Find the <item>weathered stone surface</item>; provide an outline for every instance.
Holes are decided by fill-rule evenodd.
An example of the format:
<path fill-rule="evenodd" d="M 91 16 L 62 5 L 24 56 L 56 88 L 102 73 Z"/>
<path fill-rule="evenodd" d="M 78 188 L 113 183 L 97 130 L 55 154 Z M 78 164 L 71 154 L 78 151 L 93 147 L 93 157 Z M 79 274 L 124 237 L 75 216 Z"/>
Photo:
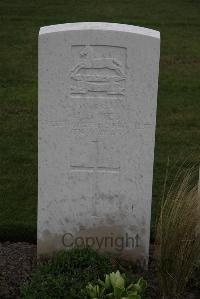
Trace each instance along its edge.
<path fill-rule="evenodd" d="M 128 25 L 101 23 L 76 23 L 44 27 L 40 29 L 39 40 L 39 190 L 38 213 L 38 254 L 47 253 L 63 248 L 69 248 L 73 245 L 88 244 L 101 249 L 115 252 L 128 257 L 148 257 L 151 205 L 154 150 L 154 140 L 156 120 L 157 86 L 158 76 L 160 43 L 159 32 L 152 30 Z"/>

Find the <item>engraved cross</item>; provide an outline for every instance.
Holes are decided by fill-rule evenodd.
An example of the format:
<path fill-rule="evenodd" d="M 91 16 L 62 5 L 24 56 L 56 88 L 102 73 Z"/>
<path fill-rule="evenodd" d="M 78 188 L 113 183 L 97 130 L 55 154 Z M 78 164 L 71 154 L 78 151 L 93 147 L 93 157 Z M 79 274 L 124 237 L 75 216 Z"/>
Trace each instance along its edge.
<path fill-rule="evenodd" d="M 119 174 L 120 168 L 119 166 L 113 167 L 105 166 L 101 166 L 99 162 L 99 153 L 100 155 L 99 146 L 99 140 L 95 139 L 97 140 L 91 141 L 94 143 L 95 147 L 95 161 L 94 165 L 86 166 L 88 165 L 79 165 L 81 164 L 74 165 L 76 164 L 71 165 L 71 170 L 75 172 L 85 172 L 94 174 L 93 179 L 93 199 L 94 197 L 93 203 L 93 207 L 94 215 L 92 216 L 97 216 L 96 211 L 96 205 L 99 197 L 98 180 L 98 174 L 101 173 Z"/>

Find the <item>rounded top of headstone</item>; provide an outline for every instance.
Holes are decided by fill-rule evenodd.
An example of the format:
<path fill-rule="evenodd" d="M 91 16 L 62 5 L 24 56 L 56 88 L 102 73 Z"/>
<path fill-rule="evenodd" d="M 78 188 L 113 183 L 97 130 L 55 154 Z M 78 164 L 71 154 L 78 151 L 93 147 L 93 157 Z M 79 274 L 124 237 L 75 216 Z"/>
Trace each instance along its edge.
<path fill-rule="evenodd" d="M 94 30 L 111 31 L 115 31 L 131 33 L 142 35 L 144 35 L 160 39 L 160 32 L 158 31 L 142 27 L 124 24 L 113 23 L 97 22 L 79 22 L 77 23 L 67 23 L 63 24 L 53 25 L 42 27 L 40 29 L 39 35 L 47 34 L 52 33 L 66 31 L 71 31 L 90 30 Z"/>

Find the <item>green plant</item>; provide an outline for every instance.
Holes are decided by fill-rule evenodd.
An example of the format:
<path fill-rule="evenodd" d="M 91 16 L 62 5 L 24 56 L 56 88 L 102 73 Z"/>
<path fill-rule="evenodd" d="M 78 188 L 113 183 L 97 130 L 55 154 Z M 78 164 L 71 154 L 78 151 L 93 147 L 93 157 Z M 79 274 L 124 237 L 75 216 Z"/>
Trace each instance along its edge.
<path fill-rule="evenodd" d="M 182 169 L 179 170 L 168 191 L 164 198 L 157 227 L 156 246 L 156 255 L 158 275 L 160 286 L 162 292 L 163 298 L 178 298 L 184 291 L 187 283 L 191 277 L 193 271 L 200 257 L 200 237 L 199 233 L 200 221 L 200 201 L 197 184 L 197 178 L 195 175 L 195 167 L 191 167 L 185 171 Z"/>
<path fill-rule="evenodd" d="M 99 254 L 91 249 L 88 248 L 84 249 L 74 249 L 67 251 L 58 252 L 55 256 L 46 263 L 40 266 L 36 272 L 32 276 L 29 282 L 26 283 L 21 289 L 21 298 L 26 299 L 39 299 L 43 298 L 48 299 L 64 298 L 69 299 L 87 299 L 88 295 L 86 290 L 86 286 L 90 281 L 95 282 L 104 277 L 104 273 L 112 270 L 112 266 L 108 257 Z"/>
<path fill-rule="evenodd" d="M 92 283 L 89 283 L 86 288 L 91 299 L 101 299 L 105 298 L 116 299 L 141 299 L 141 295 L 144 290 L 145 290 L 146 286 L 146 281 L 142 278 L 141 278 L 136 282 L 138 283 L 131 283 L 130 285 L 126 286 L 127 280 L 125 274 L 121 274 L 118 270 L 117 272 L 113 272 L 109 274 L 106 274 L 105 281 L 103 281 L 99 279 L 97 285 L 93 285 Z"/>

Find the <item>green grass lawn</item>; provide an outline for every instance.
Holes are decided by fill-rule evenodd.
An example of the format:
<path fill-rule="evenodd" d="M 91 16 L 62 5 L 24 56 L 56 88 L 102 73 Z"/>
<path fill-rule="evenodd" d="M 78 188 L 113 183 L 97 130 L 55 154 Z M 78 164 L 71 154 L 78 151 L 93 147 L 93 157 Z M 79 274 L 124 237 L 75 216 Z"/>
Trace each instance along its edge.
<path fill-rule="evenodd" d="M 162 192 L 168 156 L 170 160 L 169 169 L 173 168 L 175 161 L 181 162 L 187 158 L 191 163 L 200 159 L 200 41 L 199 37 L 200 27 L 200 0 L 74 0 L 14 0 L 0 0 L 0 135 L 0 239 L 21 240 L 36 240 L 37 192 L 37 39 L 39 27 L 47 25 L 70 22 L 87 21 L 105 21 L 132 24 L 151 28 L 161 31 L 161 54 L 159 86 L 155 157 L 152 218 L 152 230 L 155 221 Z"/>

